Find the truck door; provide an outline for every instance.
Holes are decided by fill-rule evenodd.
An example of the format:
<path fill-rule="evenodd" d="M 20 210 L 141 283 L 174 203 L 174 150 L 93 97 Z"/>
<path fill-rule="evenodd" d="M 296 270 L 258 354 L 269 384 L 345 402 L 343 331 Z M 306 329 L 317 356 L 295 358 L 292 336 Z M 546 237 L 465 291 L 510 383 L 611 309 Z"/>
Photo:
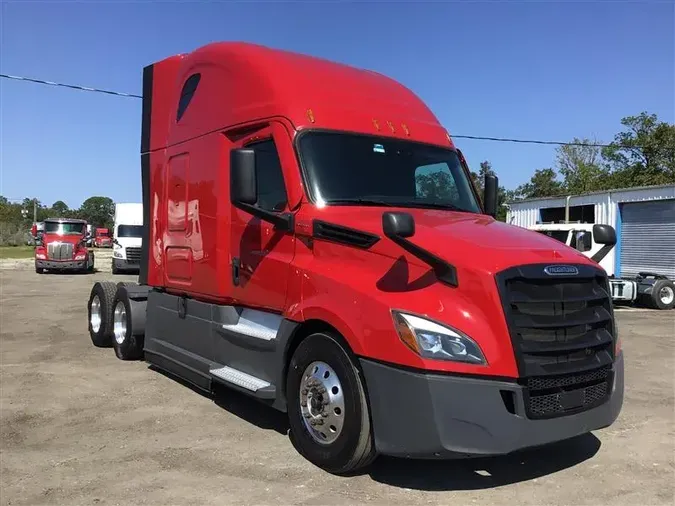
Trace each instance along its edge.
<path fill-rule="evenodd" d="M 231 205 L 231 249 L 233 297 L 237 302 L 245 306 L 280 312 L 284 309 L 289 279 L 290 265 L 294 255 L 295 246 L 293 233 L 276 230 L 274 225 L 259 219 Z M 267 210 L 281 213 L 289 211 L 289 201 L 285 174 L 294 169 L 280 161 L 288 157 L 280 157 L 278 148 L 281 142 L 290 146 L 290 139 L 284 127 L 278 123 L 258 131 L 234 146 L 255 149 L 256 157 L 257 187 L 258 197 L 256 205 Z"/>

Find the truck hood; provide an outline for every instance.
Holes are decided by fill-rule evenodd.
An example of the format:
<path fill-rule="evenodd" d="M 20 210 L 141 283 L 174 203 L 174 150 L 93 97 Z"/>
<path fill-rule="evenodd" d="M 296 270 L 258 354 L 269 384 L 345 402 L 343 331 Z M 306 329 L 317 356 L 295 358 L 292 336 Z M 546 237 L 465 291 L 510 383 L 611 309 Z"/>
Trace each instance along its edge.
<path fill-rule="evenodd" d="M 78 235 L 69 235 L 47 234 L 43 234 L 43 241 L 46 245 L 46 243 L 59 242 L 64 242 L 68 243 L 75 244 L 79 243 L 83 238 L 82 236 Z"/>
<path fill-rule="evenodd" d="M 436 210 L 404 209 L 361 208 L 356 212 L 347 208 L 332 208 L 330 217 L 326 216 L 327 221 L 378 235 L 382 239 L 370 249 L 374 252 L 398 259 L 404 251 L 385 236 L 382 230 L 382 213 L 388 211 L 403 211 L 414 215 L 416 229 L 415 234 L 408 240 L 460 268 L 469 268 L 493 274 L 513 266 L 531 263 L 575 263 L 597 265 L 579 252 L 543 234 L 500 222 L 486 215 Z M 422 265 L 416 258 L 415 263 Z"/>

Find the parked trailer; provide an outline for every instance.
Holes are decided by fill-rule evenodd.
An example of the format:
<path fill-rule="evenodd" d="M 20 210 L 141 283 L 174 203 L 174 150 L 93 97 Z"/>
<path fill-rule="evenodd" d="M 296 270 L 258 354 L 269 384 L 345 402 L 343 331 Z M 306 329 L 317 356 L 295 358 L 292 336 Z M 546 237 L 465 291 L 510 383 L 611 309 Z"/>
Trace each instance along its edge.
<path fill-rule="evenodd" d="M 332 473 L 341 474 L 365 467 L 379 454 L 421 458 L 452 458 L 501 454 L 558 441 L 613 424 L 622 407 L 624 386 L 623 356 L 617 335 L 607 275 L 597 264 L 549 237 L 495 220 L 497 177 L 485 178 L 485 202 L 480 201 L 465 160 L 435 116 L 415 94 L 386 76 L 319 59 L 244 43 L 212 43 L 189 54 L 170 57 L 144 68 L 141 157 L 143 200 L 143 242 L 138 284 L 95 283 L 88 302 L 89 332 L 95 346 L 112 346 L 120 359 L 143 359 L 207 391 L 221 383 L 288 414 L 292 441 L 305 458 Z"/>

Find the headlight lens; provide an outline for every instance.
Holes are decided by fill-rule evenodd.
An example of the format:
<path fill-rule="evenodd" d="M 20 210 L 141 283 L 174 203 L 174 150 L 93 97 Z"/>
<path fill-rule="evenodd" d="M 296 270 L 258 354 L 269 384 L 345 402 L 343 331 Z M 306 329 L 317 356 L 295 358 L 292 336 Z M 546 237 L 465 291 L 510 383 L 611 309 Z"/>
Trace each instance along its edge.
<path fill-rule="evenodd" d="M 424 358 L 484 365 L 488 364 L 479 346 L 469 337 L 457 330 L 421 317 L 396 311 L 391 311 L 400 340 L 413 351 Z"/>

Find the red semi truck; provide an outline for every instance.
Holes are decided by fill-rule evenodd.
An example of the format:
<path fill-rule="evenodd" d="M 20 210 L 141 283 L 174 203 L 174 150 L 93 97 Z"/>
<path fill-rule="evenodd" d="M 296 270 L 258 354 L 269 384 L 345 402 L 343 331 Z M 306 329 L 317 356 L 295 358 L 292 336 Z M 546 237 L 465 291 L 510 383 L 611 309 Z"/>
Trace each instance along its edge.
<path fill-rule="evenodd" d="M 44 228 L 41 235 L 36 237 L 36 246 L 34 251 L 35 261 L 35 271 L 41 275 L 45 270 L 52 271 L 70 271 L 93 272 L 94 264 L 94 253 L 89 251 L 86 245 L 87 237 L 87 224 L 86 220 L 59 218 L 51 218 L 44 221 Z"/>
<path fill-rule="evenodd" d="M 487 177 L 482 202 L 463 156 L 437 118 L 413 92 L 383 75 L 307 56 L 244 43 L 213 43 L 189 53 L 170 57 L 144 68 L 141 155 L 144 225 L 139 283 L 96 282 L 91 291 L 88 307 L 90 337 L 96 346 L 112 346 L 120 359 L 143 359 L 207 391 L 222 383 L 288 414 L 293 444 L 305 458 L 334 474 L 346 473 L 367 465 L 379 454 L 418 458 L 452 458 L 501 454 L 558 441 L 611 425 L 622 410 L 625 365 L 616 329 L 607 275 L 596 263 L 550 237 L 496 221 L 497 178 Z M 602 227 L 597 239 L 610 245 L 616 238 L 612 227 Z"/>
<path fill-rule="evenodd" d="M 113 244 L 113 239 L 110 232 L 108 228 L 96 228 L 95 233 L 94 242 L 94 246 L 98 248 L 106 248 L 104 247 L 112 248 Z"/>

